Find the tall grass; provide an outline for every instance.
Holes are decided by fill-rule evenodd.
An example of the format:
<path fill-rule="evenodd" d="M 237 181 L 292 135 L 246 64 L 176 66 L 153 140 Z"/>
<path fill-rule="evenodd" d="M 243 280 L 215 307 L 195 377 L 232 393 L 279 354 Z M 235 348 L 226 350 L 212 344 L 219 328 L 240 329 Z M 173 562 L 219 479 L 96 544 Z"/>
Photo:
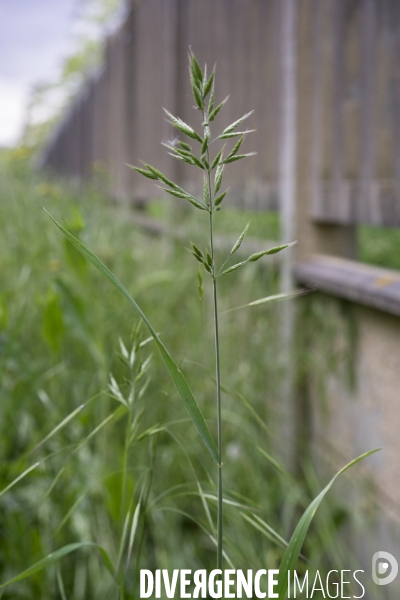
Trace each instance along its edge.
<path fill-rule="evenodd" d="M 253 254 L 241 262 L 228 266 L 231 256 L 238 251 L 244 239 L 250 224 L 248 223 L 222 264 L 217 263 L 214 247 L 214 221 L 216 213 L 220 211 L 228 190 L 221 192 L 224 170 L 226 165 L 254 155 L 254 151 L 240 155 L 239 151 L 247 135 L 255 130 L 241 128 L 242 124 L 251 116 L 252 112 L 246 114 L 228 126 L 213 139 L 212 124 L 228 99 L 223 100 L 219 105 L 215 106 L 215 68 L 208 78 L 206 66 L 203 72 L 193 53 L 189 53 L 189 68 L 192 92 L 196 107 L 200 111 L 203 131 L 201 136 L 196 130 L 166 110 L 170 123 L 189 140 L 197 142 L 198 148 L 194 151 L 189 143 L 182 141 L 166 144 L 170 154 L 176 159 L 199 169 L 203 174 L 203 198 L 198 199 L 171 180 L 153 166 L 145 163 L 145 168 L 133 167 L 138 172 L 149 179 L 161 182 L 163 191 L 188 202 L 201 211 L 209 214 L 209 229 L 208 250 L 202 251 L 192 242 L 192 254 L 210 276 L 212 283 L 212 295 L 214 330 L 217 432 L 217 456 L 211 452 L 217 466 L 217 556 L 216 567 L 221 570 L 223 555 L 223 455 L 220 356 L 219 323 L 217 281 L 221 277 L 239 269 L 249 262 L 254 262 L 268 254 L 275 254 L 289 245 L 279 246 Z M 230 151 L 225 151 L 225 145 L 216 149 L 211 145 L 217 141 L 235 141 Z M 197 425 L 198 415 L 194 415 L 192 419 L 208 448 L 209 442 Z"/>
<path fill-rule="evenodd" d="M 41 464 L 3 495 L 1 582 L 5 582 L 51 552 L 67 544 L 93 540 L 103 546 L 116 562 L 121 532 L 122 470 L 127 413 L 120 413 L 106 421 L 118 407 L 108 388 L 110 371 L 125 394 L 129 372 L 121 361 L 120 335 L 128 350 L 135 318 L 119 304 L 112 288 L 74 255 L 70 245 L 61 241 L 42 209 L 44 203 L 57 218 L 67 224 L 131 287 L 189 376 L 207 421 L 213 425 L 209 396 L 213 388 L 212 357 L 206 350 L 213 341 L 209 319 L 201 320 L 201 304 L 205 314 L 212 299 L 205 285 L 202 302 L 197 296 L 197 273 L 181 244 L 168 239 L 149 239 L 134 227 L 123 208 L 111 211 L 101 196 L 89 190 L 84 194 L 56 181 L 42 181 L 16 153 L 1 164 L 2 298 L 5 309 L 2 323 L 1 436 L 3 463 L 1 490 L 37 461 Z M 208 513 L 214 521 L 216 492 L 209 471 L 210 467 L 186 423 L 185 412 L 175 400 L 165 373 L 155 353 L 152 380 L 142 401 L 145 408 L 140 435 L 156 425 L 166 429 L 140 441 L 130 453 L 127 489 L 136 493 L 132 511 L 140 500 L 140 510 L 131 561 L 125 584 L 128 594 L 139 553 L 143 566 L 212 565 L 209 552 L 215 548 Z M 265 346 L 261 331 L 268 331 L 271 339 L 275 337 L 276 309 L 272 306 L 223 314 L 221 347 L 224 357 L 222 377 L 231 384 L 223 406 L 227 455 L 225 497 L 232 502 L 251 495 L 252 505 L 261 507 L 267 495 L 271 524 L 278 528 L 272 507 L 278 498 L 279 480 L 256 448 L 256 444 L 266 446 L 265 436 L 237 394 L 258 399 L 253 405 L 263 420 L 273 421 L 274 386 L 277 381 L 273 348 Z M 108 597 L 112 579 L 91 549 L 63 557 L 59 576 L 54 566 L 7 588 L 4 597 L 57 597 L 60 577 L 68 597 Z M 244 304 L 275 289 L 276 271 L 254 266 L 235 283 L 235 304 Z M 236 535 L 244 539 L 247 526 L 243 520 L 226 533 L 231 561 L 260 560 L 262 539 L 253 545 L 248 534 L 248 548 L 235 548 Z M 232 307 L 233 280 L 225 279 L 220 287 L 221 312 Z M 237 509 L 228 503 L 226 517 L 228 525 Z M 251 468 L 243 460 L 245 449 L 252 457 Z M 181 326 L 169 317 L 179 313 Z M 277 559 L 280 549 L 269 549 Z M 187 457 L 182 453 L 180 444 L 185 445 Z M 231 372 L 234 357 L 237 368 Z"/>
<path fill-rule="evenodd" d="M 230 267 L 228 261 L 218 268 L 212 242 L 214 217 L 224 199 L 219 192 L 224 166 L 237 156 L 243 133 L 228 154 L 218 153 L 214 166 L 209 154 L 211 115 L 217 110 L 205 100 L 214 88 L 214 75 L 206 77 L 191 54 L 192 88 L 204 123 L 199 156 L 183 144 L 169 151 L 196 164 L 206 174 L 203 199 L 194 198 L 148 164 L 142 172 L 209 215 L 209 249 L 204 251 L 192 244 L 192 253 L 211 278 L 211 289 L 204 288 L 202 302 L 194 295 L 202 280 L 181 248 L 168 240 L 151 243 L 131 227 L 127 213 L 115 211 L 110 222 L 108 206 L 90 190 L 79 207 L 76 193 L 67 198 L 56 183 L 37 184 L 34 177 L 15 160 L 8 165 L 1 196 L 14 199 L 2 208 L 5 218 L 4 250 L 7 278 L 2 295 L 5 349 L 2 355 L 5 428 L 18 435 L 5 435 L 6 460 L 1 499 L 8 503 L 3 526 L 8 533 L 3 544 L 3 597 L 21 597 L 128 598 L 134 597 L 138 568 L 214 567 L 209 551 L 215 548 L 218 567 L 257 568 L 281 566 L 280 597 L 285 598 L 285 572 L 296 565 L 301 548 L 311 559 L 324 551 L 333 556 L 334 523 L 324 522 L 324 535 L 314 534 L 304 541 L 310 522 L 332 482 L 309 504 L 308 494 L 271 453 L 280 441 L 273 414 L 279 377 L 275 356 L 277 310 L 269 303 L 230 313 L 225 310 L 250 304 L 254 299 L 266 297 L 266 283 L 274 293 L 275 273 L 252 263 L 271 251 L 261 251 Z M 157 347 L 189 415 L 176 402 L 173 388 L 155 355 L 149 383 L 145 372 L 150 363 L 139 354 Z M 145 339 L 136 322 L 118 303 L 110 281 L 149 328 L 152 341 Z M 66 237 L 63 244 L 37 207 L 44 202 Z M 201 319 L 201 302 L 215 316 L 212 330 L 207 317 Z M 240 249 L 247 226 L 230 252 L 228 259 Z M 99 279 L 76 249 L 106 277 Z M 288 543 L 299 508 L 306 509 Z M 169 315 L 178 313 L 185 326 L 181 330 Z M 190 127 L 170 115 L 171 121 L 182 131 Z M 208 400 L 212 389 L 216 392 L 216 411 Z M 222 136 L 231 136 L 242 120 L 237 121 Z M 212 458 L 217 465 L 217 484 L 211 474 Z M 183 369 L 192 382 L 195 397 L 182 374 Z M 209 349 L 214 337 L 215 355 L 212 360 Z M 261 331 L 267 332 L 271 345 L 266 345 Z M 222 426 L 224 435 L 225 461 L 222 455 Z M 216 423 L 217 444 L 211 433 Z M 200 435 L 193 438 L 192 423 Z M 156 273 L 150 274 L 151 263 L 156 265 Z M 146 312 L 139 308 L 146 297 Z M 16 253 L 7 251 L 14 243 Z M 21 545 L 23 531 L 29 532 Z M 225 474 L 222 488 L 222 462 Z"/>

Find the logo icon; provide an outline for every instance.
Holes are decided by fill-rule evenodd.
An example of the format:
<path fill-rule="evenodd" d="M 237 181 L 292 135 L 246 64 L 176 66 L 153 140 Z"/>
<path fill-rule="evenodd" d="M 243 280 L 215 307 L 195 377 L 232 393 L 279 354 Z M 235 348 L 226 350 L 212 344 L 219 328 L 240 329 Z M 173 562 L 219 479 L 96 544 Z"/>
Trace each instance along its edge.
<path fill-rule="evenodd" d="M 398 573 L 398 563 L 395 557 L 389 553 L 384 551 L 380 551 L 375 553 L 372 559 L 372 577 L 375 584 L 380 585 L 386 585 L 394 581 Z"/>

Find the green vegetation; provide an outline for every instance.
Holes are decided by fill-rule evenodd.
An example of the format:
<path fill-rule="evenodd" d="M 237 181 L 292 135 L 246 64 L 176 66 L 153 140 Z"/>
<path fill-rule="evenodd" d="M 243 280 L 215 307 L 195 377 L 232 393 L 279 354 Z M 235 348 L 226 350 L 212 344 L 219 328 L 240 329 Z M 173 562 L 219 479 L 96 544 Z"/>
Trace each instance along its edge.
<path fill-rule="evenodd" d="M 228 154 L 209 157 L 210 123 L 218 109 L 203 107 L 208 92 L 213 99 L 213 75 L 207 80 L 191 55 L 192 86 L 196 102 L 203 113 L 204 138 L 170 114 L 171 121 L 180 131 L 202 143 L 200 159 L 187 144 L 169 150 L 206 171 L 203 199 L 194 198 L 150 165 L 138 171 L 167 185 L 167 191 L 209 214 L 210 253 L 204 253 L 192 242 L 191 253 L 212 277 L 212 291 L 203 285 L 201 272 L 193 268 L 193 258 L 171 239 L 149 240 L 132 226 L 129 210 L 111 208 L 95 190 L 63 191 L 55 181 L 40 182 L 29 169 L 23 149 L 1 155 L 2 184 L 0 206 L 4 271 L 1 293 L 1 394 L 3 399 L 0 437 L 3 454 L 0 495 L 2 503 L 1 584 L 5 597 L 38 598 L 134 598 L 139 568 L 213 568 L 216 553 L 218 567 L 263 568 L 280 566 L 279 598 L 286 598 L 286 572 L 296 566 L 314 514 L 337 475 L 310 504 L 307 492 L 277 458 L 284 443 L 277 400 L 283 376 L 279 360 L 278 313 L 273 302 L 250 308 L 248 303 L 276 292 L 276 273 L 257 262 L 264 255 L 277 253 L 285 247 L 259 251 L 231 267 L 213 246 L 214 225 L 224 196 L 220 190 L 224 165 L 239 158 L 240 139 Z M 342 558 L 334 533 L 340 524 L 322 512 L 323 526 L 306 541 L 304 551 L 311 560 L 323 553 L 333 567 Z M 110 282 L 125 298 L 150 331 L 151 338 L 118 300 Z M 44 203 L 66 238 L 61 239 L 40 205 Z M 227 258 L 238 252 L 249 226 L 245 227 Z M 221 139 L 228 138 L 247 115 L 224 130 Z M 314 472 L 307 462 L 308 483 Z M 218 478 L 213 477 L 213 461 L 217 464 Z M 161 366 L 157 348 L 168 370 Z M 105 276 L 101 278 L 85 259 Z M 235 276 L 221 277 L 239 269 Z M 217 412 L 212 400 L 217 394 Z M 221 475 L 224 461 L 224 488 Z"/>
<path fill-rule="evenodd" d="M 226 128 L 217 139 L 240 138 L 229 151 L 224 146 L 210 154 L 211 123 L 225 102 L 214 108 L 214 72 L 207 78 L 191 53 L 190 66 L 193 96 L 203 118 L 203 137 L 185 123 L 168 113 L 171 122 L 179 131 L 202 145 L 199 157 L 185 141 L 167 147 L 174 156 L 204 171 L 203 196 L 195 198 L 149 164 L 135 170 L 165 186 L 165 191 L 209 214 L 209 246 L 204 252 L 192 241 L 190 252 L 200 264 L 198 269 L 189 268 L 190 256 L 171 238 L 151 242 L 133 227 L 128 209 L 111 209 L 95 189 L 88 189 L 78 201 L 78 190 L 63 191 L 55 181 L 40 182 L 29 168 L 25 149 L 2 154 L 1 222 L 4 229 L 1 239 L 4 273 L 0 295 L 2 428 L 0 432 L 3 455 L 0 496 L 3 500 L 1 561 L 5 598 L 11 589 L 21 597 L 107 598 L 113 595 L 118 600 L 136 597 L 139 568 L 212 567 L 215 547 L 218 569 L 239 564 L 241 569 L 280 566 L 279 599 L 287 597 L 287 571 L 296 568 L 314 514 L 337 476 L 370 452 L 344 467 L 310 504 L 305 491 L 275 456 L 279 456 L 281 418 L 275 408 L 281 385 L 277 308 L 264 302 L 276 292 L 276 272 L 257 268 L 261 257 L 283 251 L 288 245 L 258 251 L 232 262 L 231 257 L 240 250 L 250 224 L 246 225 L 227 257 L 213 247 L 219 214 L 226 192 L 220 192 L 225 165 L 248 156 L 238 154 L 247 131 L 235 133 L 251 112 Z M 321 537 L 314 535 L 305 547 L 310 557 L 323 551 L 333 561 L 341 560 L 333 533 L 337 524 L 325 518 Z M 135 322 L 125 309 L 116 307 L 115 289 L 126 298 L 140 320 Z M 270 214 L 259 231 L 276 233 L 277 217 Z M 40 206 L 41 202 L 65 237 L 59 240 Z M 224 234 L 237 215 L 231 212 L 218 226 Z M 157 347 L 175 387 L 153 354 Z M 203 286 L 202 266 L 211 277 L 212 289 Z M 197 235 L 203 232 L 187 217 L 186 227 Z M 216 463 L 218 477 L 212 477 L 212 462 Z M 90 263 L 105 277 L 100 280 Z M 290 534 L 301 511 L 303 516 Z M 209 397 L 216 396 L 216 409 Z M 177 391 L 183 403 L 176 403 Z"/>
<path fill-rule="evenodd" d="M 396 269 L 400 270 L 400 256 L 392 249 L 400 247 L 400 229 L 396 228 L 389 228 L 363 225 L 358 227 L 358 251 L 359 259 L 363 262 L 372 264 L 384 267 Z"/>
<path fill-rule="evenodd" d="M 110 208 L 102 197 L 92 189 L 83 193 L 32 173 L 24 150 L 2 155 L 0 205 L 2 273 L 1 286 L 1 426 L 0 439 L 2 454 L 1 491 L 38 461 L 39 465 L 1 496 L 1 582 L 10 579 L 61 546 L 91 541 L 103 547 L 115 565 L 122 528 L 121 517 L 124 471 L 131 519 L 140 500 L 141 507 L 126 587 L 128 597 L 136 563 L 148 568 L 213 567 L 215 552 L 210 521 L 215 520 L 215 487 L 211 476 L 212 461 L 203 455 L 201 439 L 197 436 L 157 354 L 146 372 L 152 379 L 134 411 L 143 411 L 126 472 L 123 468 L 128 412 L 110 396 L 109 375 L 111 371 L 123 395 L 129 395 L 129 367 L 124 363 L 120 337 L 130 353 L 132 331 L 138 321 L 111 286 L 63 239 L 42 209 L 43 205 L 99 255 L 103 262 L 116 273 L 146 312 L 189 380 L 213 433 L 213 357 L 207 350 L 213 342 L 212 327 L 207 315 L 210 304 L 209 290 L 204 286 L 202 301 L 198 296 L 198 275 L 185 245 L 168 238 L 149 238 L 137 228 L 124 208 Z M 282 553 L 279 543 L 247 522 L 240 512 L 258 523 L 253 514 L 285 536 L 290 533 L 293 507 L 308 500 L 306 491 L 287 495 L 291 485 L 259 451 L 279 447 L 279 436 L 274 433 L 277 418 L 275 401 L 280 377 L 272 343 L 266 346 L 265 336 L 277 340 L 277 305 L 273 304 L 221 315 L 222 382 L 227 385 L 223 410 L 227 456 L 226 475 L 226 534 L 227 554 L 234 563 L 254 568 L 267 560 L 276 566 Z M 3 598 L 61 598 L 60 586 L 75 598 L 109 598 L 114 585 L 96 549 L 87 546 L 4 591 Z M 238 275 L 235 282 L 227 277 L 220 289 L 221 312 L 276 291 L 276 271 L 256 263 Z M 285 519 L 277 518 L 282 495 L 288 498 Z M 155 350 L 150 342 L 143 347 L 145 358 Z M 62 428 L 54 430 L 71 415 Z"/>
<path fill-rule="evenodd" d="M 213 525 L 216 513 L 212 460 L 203 454 L 202 443 L 192 426 L 159 356 L 155 353 L 138 385 L 138 391 L 151 378 L 142 396 L 127 409 L 119 395 L 128 400 L 133 374 L 129 361 L 132 345 L 148 337 L 128 305 L 121 302 L 117 292 L 61 237 L 43 210 L 43 206 L 87 244 L 122 281 L 148 315 L 169 350 L 184 370 L 213 434 L 215 430 L 213 391 L 212 324 L 207 316 L 212 301 L 205 285 L 201 301 L 198 296 L 198 277 L 186 245 L 172 239 L 147 237 L 134 223 L 125 207 L 111 208 L 97 191 L 89 189 L 83 192 L 35 174 L 29 166 L 29 152 L 21 149 L 0 155 L 0 252 L 3 260 L 0 287 L 0 440 L 2 463 L 0 474 L 0 584 L 14 577 L 65 545 L 71 553 L 4 590 L 3 599 L 112 598 L 116 587 L 107 569 L 107 560 L 122 574 L 126 564 L 119 559 L 121 539 L 130 563 L 125 580 L 126 599 L 132 597 L 133 578 L 137 568 L 214 568 L 215 552 Z M 274 303 L 224 314 L 226 310 L 278 291 L 276 268 L 256 263 L 232 277 L 222 278 L 220 289 L 223 415 L 226 450 L 225 481 L 225 554 L 236 568 L 278 567 L 285 548 L 274 532 L 288 540 L 300 512 L 322 487 L 309 463 L 301 486 L 275 458 L 285 452 L 280 433 L 279 395 L 281 374 L 277 357 L 279 306 Z M 352 517 L 343 503 L 328 498 L 316 514 L 317 526 L 310 531 L 302 551 L 312 563 L 340 567 L 353 563 L 347 545 L 337 541 Z M 136 369 L 154 352 L 153 341 L 138 349 Z M 317 295 L 309 305 L 307 318 L 316 320 L 321 309 Z M 327 349 L 319 348 L 320 366 L 332 343 L 325 341 Z M 192 216 L 181 215 L 181 225 L 191 227 Z M 121 515 L 124 511 L 130 516 L 126 527 Z M 298 571 L 310 567 L 300 561 Z M 326 329 L 326 315 L 319 315 Z M 4 490 L 26 472 L 10 489 Z"/>
<path fill-rule="evenodd" d="M 226 236 L 233 237 L 243 228 L 243 223 L 251 222 L 251 227 L 249 231 L 249 237 L 261 240 L 267 240 L 271 241 L 279 239 L 280 231 L 279 214 L 276 212 L 255 212 L 248 210 L 243 210 L 230 207 L 228 203 L 224 210 L 217 214 L 215 224 L 215 230 L 218 235 L 220 233 Z M 191 210 L 182 210 L 182 207 L 174 203 L 172 208 L 165 199 L 152 201 L 148 204 L 147 209 L 148 214 L 155 219 L 170 223 L 176 226 L 183 225 L 189 237 L 195 235 L 204 239 L 208 231 L 208 223 L 199 218 L 199 214 Z"/>

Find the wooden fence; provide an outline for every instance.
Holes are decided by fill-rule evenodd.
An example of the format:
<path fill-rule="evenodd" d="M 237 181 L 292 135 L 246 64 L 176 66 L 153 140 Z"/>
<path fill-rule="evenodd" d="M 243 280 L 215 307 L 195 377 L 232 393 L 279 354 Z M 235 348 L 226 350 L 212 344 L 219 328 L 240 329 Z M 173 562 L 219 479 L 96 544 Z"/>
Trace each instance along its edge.
<path fill-rule="evenodd" d="M 183 182 L 192 179 L 190 168 L 173 160 L 159 141 L 173 137 L 174 131 L 166 122 L 162 106 L 191 123 L 198 121 L 198 115 L 192 108 L 187 63 L 187 53 L 190 45 L 201 63 L 207 62 L 209 69 L 217 62 L 216 101 L 232 94 L 219 121 L 221 127 L 252 109 L 256 109 L 252 124 L 258 128 L 247 148 L 258 152 L 257 156 L 245 165 L 238 162 L 231 178 L 235 190 L 233 201 L 238 205 L 261 209 L 277 208 L 277 190 L 279 119 L 279 38 L 276 24 L 279 19 L 281 2 L 276 0 L 146 0 L 132 3 L 126 20 L 120 29 L 106 40 L 103 69 L 90 79 L 71 107 L 43 153 L 40 164 L 57 172 L 81 179 L 89 179 L 94 169 L 106 171 L 110 180 L 110 191 L 117 198 L 146 198 L 154 194 L 154 186 L 131 171 L 124 163 L 138 164 L 139 160 L 148 161 Z"/>
<path fill-rule="evenodd" d="M 253 125 L 258 128 L 250 144 L 259 154 L 245 164 L 238 163 L 231 178 L 235 191 L 234 203 L 259 209 L 276 208 L 282 96 L 280 72 L 281 48 L 280 34 L 283 2 L 275 0 L 146 0 L 131 3 L 125 23 L 106 41 L 103 69 L 89 80 L 73 104 L 43 153 L 40 163 L 58 172 L 84 180 L 100 169 L 108 174 L 111 193 L 118 198 L 145 198 L 154 194 L 154 188 L 131 172 L 124 163 L 137 164 L 140 159 L 151 162 L 183 182 L 191 179 L 190 168 L 173 162 L 159 142 L 174 134 L 165 121 L 162 106 L 190 122 L 197 119 L 192 107 L 187 68 L 187 49 L 191 46 L 201 62 L 218 65 L 217 93 L 219 100 L 232 93 L 223 117 L 223 125 L 254 107 Z M 307 4 L 312 3 L 312 34 L 309 41 L 313 75 L 311 87 L 299 86 L 298 93 L 308 101 L 312 115 L 311 147 L 303 150 L 311 153 L 312 217 L 321 223 L 368 223 L 391 226 L 400 224 L 400 3 L 396 0 L 297 0 L 299 19 Z"/>
<path fill-rule="evenodd" d="M 344 224 L 363 223 L 392 226 L 400 224 L 400 5 L 397 0 L 314 0 L 312 48 L 313 81 L 310 96 L 312 111 L 312 162 L 311 173 L 313 196 L 313 217 L 318 221 Z"/>

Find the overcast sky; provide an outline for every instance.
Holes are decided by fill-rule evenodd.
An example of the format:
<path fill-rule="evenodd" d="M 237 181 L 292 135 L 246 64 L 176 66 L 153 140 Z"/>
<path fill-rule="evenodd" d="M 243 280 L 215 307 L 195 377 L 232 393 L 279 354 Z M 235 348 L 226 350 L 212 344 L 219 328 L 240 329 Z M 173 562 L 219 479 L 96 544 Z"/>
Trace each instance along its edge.
<path fill-rule="evenodd" d="M 52 81 L 57 77 L 62 59 L 74 46 L 74 25 L 78 17 L 81 0 L 0 0 L 0 146 L 15 144 L 18 140 L 23 124 L 30 89 L 34 83 Z"/>

